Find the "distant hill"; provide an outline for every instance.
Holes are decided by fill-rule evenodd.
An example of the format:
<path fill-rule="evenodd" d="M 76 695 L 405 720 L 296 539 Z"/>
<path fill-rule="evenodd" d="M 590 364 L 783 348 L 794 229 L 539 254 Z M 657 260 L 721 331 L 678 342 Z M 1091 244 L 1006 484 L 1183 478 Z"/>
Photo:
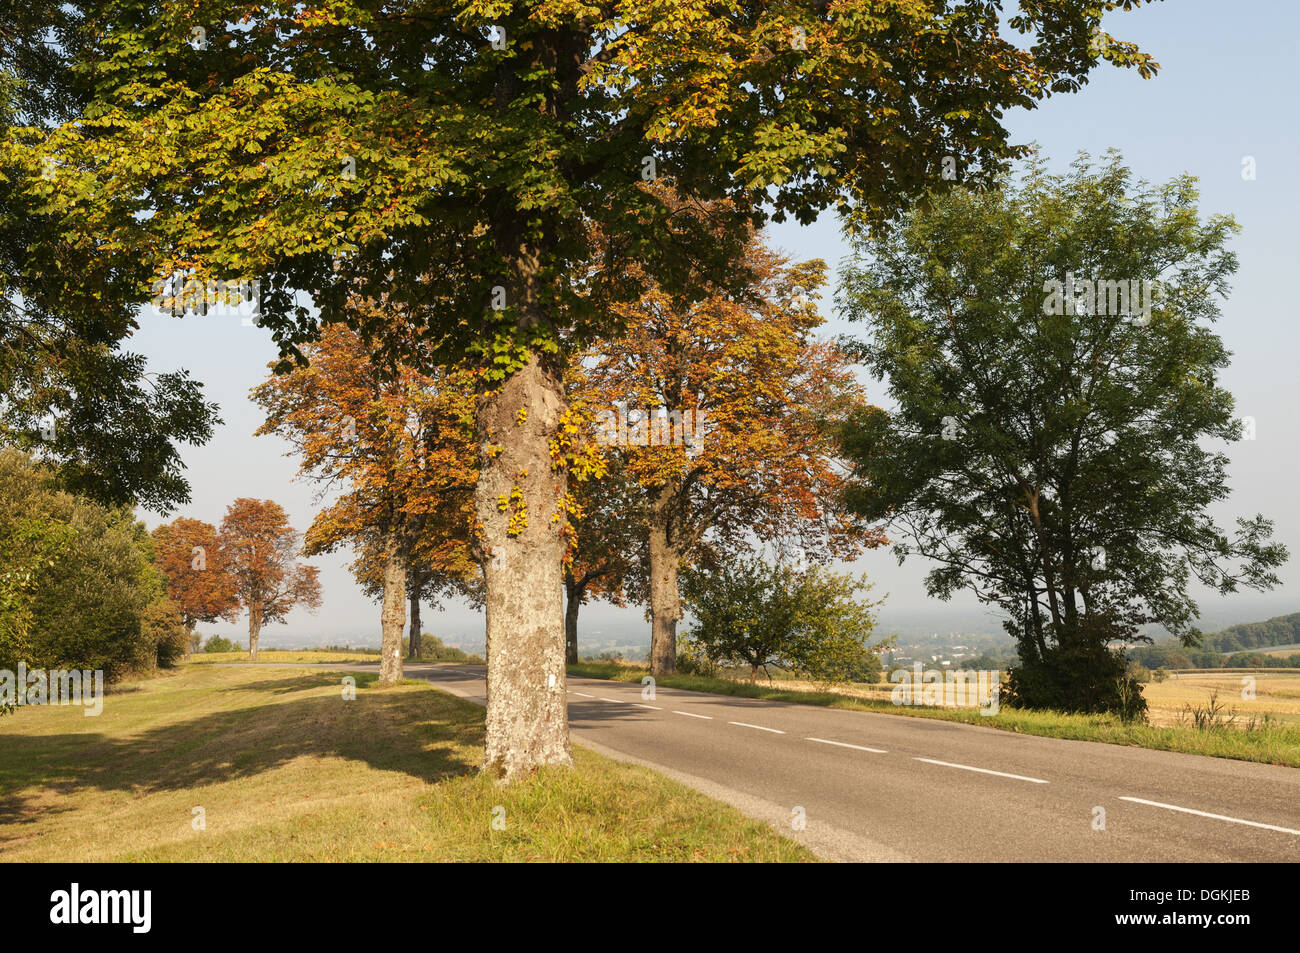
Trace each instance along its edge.
<path fill-rule="evenodd" d="M 1202 648 L 1228 654 L 1249 649 L 1270 648 L 1276 646 L 1290 645 L 1300 642 L 1300 612 L 1269 619 L 1265 621 L 1230 626 L 1219 632 L 1205 635 L 1202 640 Z"/>
<path fill-rule="evenodd" d="M 1199 648 L 1184 648 L 1177 640 L 1169 639 L 1147 646 L 1130 649 L 1128 654 L 1131 659 L 1150 668 L 1162 667 L 1170 669 L 1236 667 L 1300 667 L 1300 651 L 1289 653 L 1285 649 L 1296 648 L 1300 640 L 1300 613 L 1292 613 L 1263 621 L 1233 625 L 1217 632 L 1204 634 Z"/>

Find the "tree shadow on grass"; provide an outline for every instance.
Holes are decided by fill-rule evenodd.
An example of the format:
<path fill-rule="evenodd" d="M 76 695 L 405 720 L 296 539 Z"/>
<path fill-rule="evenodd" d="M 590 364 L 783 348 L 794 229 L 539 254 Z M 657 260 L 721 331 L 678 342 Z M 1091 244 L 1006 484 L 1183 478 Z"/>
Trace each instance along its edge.
<path fill-rule="evenodd" d="M 354 678 L 355 687 L 359 689 L 376 687 L 380 676 L 375 672 L 335 671 L 313 672 L 287 682 L 284 676 L 222 687 L 218 690 L 224 692 L 252 692 L 282 695 L 330 686 L 335 686 L 342 690 L 344 677 Z"/>
<path fill-rule="evenodd" d="M 70 796 L 86 790 L 125 791 L 140 796 L 257 776 L 303 756 L 345 758 L 379 770 L 402 772 L 429 783 L 479 770 L 483 737 L 483 709 L 438 692 L 364 692 L 349 701 L 338 695 L 297 699 L 211 713 L 149 729 L 128 737 L 112 737 L 99 732 L 33 735 L 7 734 L 0 745 L 0 845 L 21 835 L 3 828 L 30 823 L 52 809 L 34 804 L 40 790 Z M 281 695 L 304 689 L 303 678 L 280 678 L 220 689 L 269 691 Z M 339 684 L 327 672 L 307 678 L 307 687 Z"/>

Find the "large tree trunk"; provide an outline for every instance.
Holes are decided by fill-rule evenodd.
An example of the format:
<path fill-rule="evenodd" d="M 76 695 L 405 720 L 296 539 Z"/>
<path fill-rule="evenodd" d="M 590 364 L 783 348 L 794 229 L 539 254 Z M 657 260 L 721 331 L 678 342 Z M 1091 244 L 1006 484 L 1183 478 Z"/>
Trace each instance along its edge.
<path fill-rule="evenodd" d="M 575 665 L 578 661 L 577 626 L 583 591 L 582 587 L 566 578 L 565 632 L 566 662 Z"/>
<path fill-rule="evenodd" d="M 652 617 L 651 672 L 654 676 L 673 674 L 676 670 L 676 633 L 677 623 L 681 616 L 678 574 L 681 557 L 671 539 L 665 499 L 660 498 L 652 507 L 649 537 L 649 561 L 650 605 Z"/>
<path fill-rule="evenodd" d="M 420 614 L 420 608 L 419 590 L 417 585 L 410 598 L 409 658 L 417 661 L 420 657 L 422 648 L 421 641 L 421 632 L 422 624 Z"/>
<path fill-rule="evenodd" d="M 258 642 L 261 624 L 261 610 L 250 606 L 249 613 L 249 657 L 250 661 L 256 661 L 258 649 Z"/>
<path fill-rule="evenodd" d="M 383 542 L 383 566 L 382 570 L 383 602 L 381 617 L 381 650 L 379 687 L 387 687 L 397 684 L 403 677 L 401 643 L 405 625 L 406 561 L 398 532 L 391 531 L 385 534 Z"/>
<path fill-rule="evenodd" d="M 558 430 L 565 403 L 561 382 L 534 358 L 504 381 L 499 390 L 480 394 L 476 408 L 480 471 L 474 499 L 484 552 L 487 676 L 487 732 L 484 769 L 499 779 L 508 781 L 545 764 L 572 764 L 568 732 L 562 615 L 564 537 L 560 505 L 566 491 L 566 472 L 561 468 L 553 469 L 549 441 Z"/>

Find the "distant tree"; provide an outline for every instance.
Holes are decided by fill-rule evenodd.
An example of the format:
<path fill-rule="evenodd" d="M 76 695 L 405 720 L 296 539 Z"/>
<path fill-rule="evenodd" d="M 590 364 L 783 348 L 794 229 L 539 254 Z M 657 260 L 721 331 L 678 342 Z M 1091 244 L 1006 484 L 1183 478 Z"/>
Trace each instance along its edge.
<path fill-rule="evenodd" d="M 249 658 L 256 661 L 259 635 L 264 624 L 284 621 L 293 608 L 302 608 L 312 612 L 321 605 L 321 591 L 316 567 L 299 563 L 300 534 L 289 525 L 287 515 L 281 506 L 273 501 L 239 498 L 229 506 L 219 530 L 220 548 L 225 567 L 235 580 L 235 589 L 240 605 L 249 615 Z"/>
<path fill-rule="evenodd" d="M 706 660 L 706 668 L 719 664 L 749 664 L 751 684 L 762 670 L 774 665 L 823 683 L 875 679 L 881 667 L 874 653 L 891 645 L 893 639 L 868 647 L 868 640 L 875 624 L 872 609 L 880 603 L 861 600 L 856 593 L 868 587 L 860 580 L 816 566 L 800 569 L 750 556 L 727 561 L 712 571 L 692 570 L 683 575 L 685 600 L 695 621 L 689 636 L 693 649 Z"/>
<path fill-rule="evenodd" d="M 213 635 L 208 638 L 203 646 L 203 653 L 222 653 L 239 651 L 239 644 L 219 635 Z"/>
<path fill-rule="evenodd" d="M 1193 645 L 1196 606 L 1187 589 L 1191 578 L 1222 593 L 1273 586 L 1287 553 L 1262 515 L 1240 521 L 1233 535 L 1218 529 L 1207 508 L 1227 496 L 1226 456 L 1203 441 L 1241 439 L 1241 423 L 1217 378 L 1229 354 L 1210 326 L 1237 262 L 1226 244 L 1237 227 L 1227 216 L 1199 217 L 1195 181 L 1185 176 L 1158 187 L 1135 182 L 1117 153 L 1098 167 L 1085 156 L 1066 175 L 1050 175 L 1039 161 L 991 192 L 958 189 L 922 205 L 876 242 L 857 244 L 859 258 L 845 270 L 841 297 L 849 319 L 866 322 L 871 334 L 859 351 L 869 370 L 887 383 L 898 410 L 865 412 L 848 432 L 847 447 L 858 480 L 849 499 L 866 518 L 888 520 L 900 557 L 915 553 L 935 561 L 926 588 L 944 600 L 963 587 L 1002 609 L 1019 648 L 1019 663 L 1010 673 L 1007 700 L 1030 707 L 1140 714 L 1144 706 L 1113 646 L 1145 641 L 1138 628 L 1151 620 Z"/>
<path fill-rule="evenodd" d="M 180 517 L 169 523 L 158 526 L 152 533 L 158 566 L 167 581 L 169 596 L 179 609 L 187 635 L 186 655 L 193 646 L 196 626 L 198 622 L 234 621 L 238 614 L 239 602 L 233 578 L 225 569 L 216 526 L 193 518 Z"/>
<path fill-rule="evenodd" d="M 808 558 L 848 557 L 860 546 L 879 546 L 885 538 L 842 510 L 843 482 L 832 427 L 867 406 L 845 355 L 811 334 L 823 321 L 810 300 L 825 279 L 823 262 L 791 263 L 770 249 L 756 233 L 746 244 L 742 268 L 751 278 L 742 295 L 716 293 L 691 307 L 678 307 L 664 292 L 655 289 L 633 304 L 618 307 L 627 328 L 622 336 L 597 342 L 581 395 L 593 409 L 598 439 L 620 458 L 619 470 L 641 490 L 641 500 L 624 514 L 641 522 L 645 536 L 647 596 L 652 622 L 651 671 L 658 676 L 675 670 L 677 623 L 681 616 L 678 573 L 709 549 L 733 551 L 760 539 L 793 541 Z"/>
<path fill-rule="evenodd" d="M 423 647 L 422 605 L 427 603 L 435 605 L 452 598 L 462 599 L 472 608 L 481 608 L 483 595 L 481 570 L 471 551 L 469 527 L 471 515 L 466 508 L 456 513 L 427 516 L 420 521 L 420 531 L 407 553 L 406 595 L 409 606 L 409 633 L 405 641 L 407 658 L 416 660 L 429 658 Z M 366 596 L 377 599 L 383 599 L 383 555 L 375 533 L 363 533 L 353 546 L 357 554 L 350 568 Z M 453 517 L 450 526 L 444 521 L 447 516 Z"/>

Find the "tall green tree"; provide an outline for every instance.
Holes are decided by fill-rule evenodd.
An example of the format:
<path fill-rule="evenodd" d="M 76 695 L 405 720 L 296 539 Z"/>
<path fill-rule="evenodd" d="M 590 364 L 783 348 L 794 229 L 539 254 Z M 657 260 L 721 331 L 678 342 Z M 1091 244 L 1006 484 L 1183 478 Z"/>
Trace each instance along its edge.
<path fill-rule="evenodd" d="M 1237 227 L 1229 216 L 1200 216 L 1195 180 L 1185 175 L 1158 186 L 1135 181 L 1117 153 L 1098 165 L 1082 155 L 1067 174 L 1051 175 L 1040 161 L 990 191 L 958 190 L 921 207 L 877 242 L 858 244 L 859 257 L 846 269 L 841 298 L 849 316 L 869 327 L 859 351 L 868 368 L 887 383 L 897 410 L 864 415 L 846 437 L 858 481 L 852 500 L 863 515 L 887 519 L 901 557 L 917 553 L 935 562 L 926 587 L 942 599 L 964 588 L 1003 610 L 1021 656 L 1010 683 L 1012 702 L 1072 710 L 1138 713 L 1144 706 L 1113 647 L 1139 641 L 1138 626 L 1155 621 L 1192 646 L 1197 606 L 1188 589 L 1193 579 L 1221 593 L 1271 587 L 1287 554 L 1262 516 L 1238 520 L 1235 532 L 1218 528 L 1207 509 L 1228 496 L 1227 457 L 1212 441 L 1234 442 L 1243 435 L 1232 397 L 1218 382 L 1229 355 L 1212 326 L 1237 261 L 1227 244 Z"/>
<path fill-rule="evenodd" d="M 273 0 L 86 0 L 75 74 L 94 91 L 78 122 L 18 131 L 5 152 L 32 202 L 62 222 L 57 240 L 94 260 L 129 259 L 115 274 L 261 280 L 261 313 L 288 364 L 325 321 L 350 320 L 383 351 L 404 346 L 344 307 L 353 292 L 407 304 L 420 341 L 408 364 L 471 355 L 478 361 L 476 425 L 481 462 L 475 499 L 485 577 L 489 675 L 485 768 L 503 778 L 569 760 L 561 599 L 569 440 L 563 373 L 565 345 L 610 327 L 610 302 L 638 298 L 645 279 L 687 300 L 701 277 L 725 273 L 747 231 L 771 215 L 805 221 L 835 205 L 861 225 L 885 221 L 918 192 L 949 174 L 977 178 L 1016 153 L 1001 122 L 1006 110 L 1076 89 L 1101 59 L 1150 75 L 1155 64 L 1129 44 L 1098 41 L 1102 13 L 1137 6 L 1138 0 L 1025 1 L 1010 15 L 988 0 L 846 0 L 825 4 L 692 0 L 390 0 L 338 0 L 319 7 Z M 645 185 L 656 176 L 671 178 L 685 201 L 730 197 L 729 212 L 686 214 Z"/>
<path fill-rule="evenodd" d="M 62 486 L 109 505 L 140 503 L 163 513 L 190 498 L 177 444 L 204 444 L 219 421 L 216 405 L 203 401 L 201 386 L 183 370 L 149 374 L 143 356 L 122 350 L 122 344 L 138 326 L 134 318 L 140 282 L 149 276 L 144 262 L 109 261 L 96 253 L 96 244 L 77 250 L 61 238 L 58 219 L 22 180 L 29 172 L 0 157 L 0 444 L 27 450 L 56 465 Z M 7 4 L 0 8 L 0 139 L 16 128 L 44 128 L 77 117 L 91 97 L 84 79 L 67 68 L 66 59 L 82 51 L 86 25 L 76 4 Z M 46 157 L 40 170 L 41 181 L 53 181 L 56 160 Z"/>

